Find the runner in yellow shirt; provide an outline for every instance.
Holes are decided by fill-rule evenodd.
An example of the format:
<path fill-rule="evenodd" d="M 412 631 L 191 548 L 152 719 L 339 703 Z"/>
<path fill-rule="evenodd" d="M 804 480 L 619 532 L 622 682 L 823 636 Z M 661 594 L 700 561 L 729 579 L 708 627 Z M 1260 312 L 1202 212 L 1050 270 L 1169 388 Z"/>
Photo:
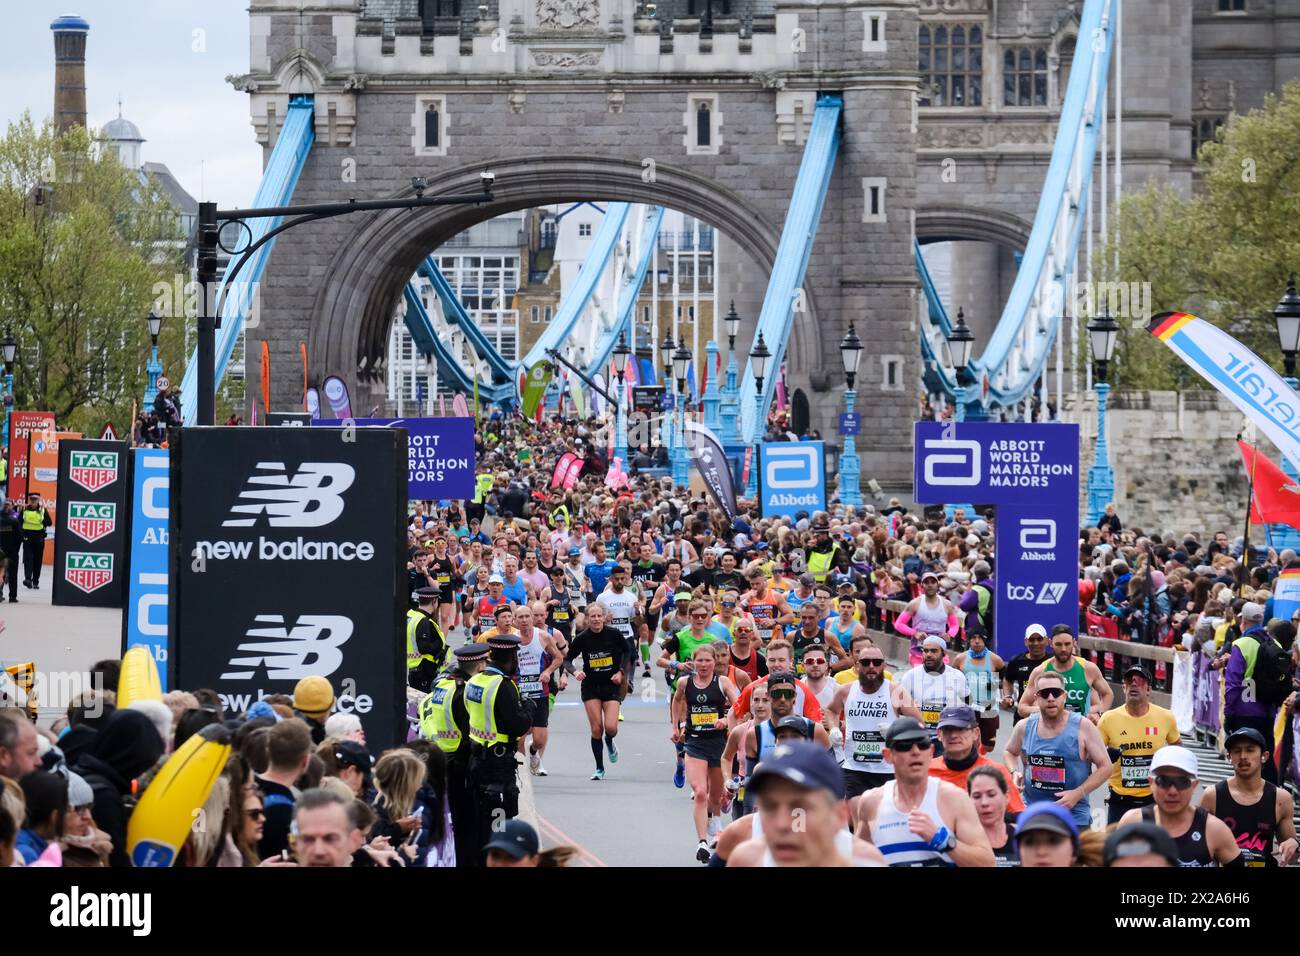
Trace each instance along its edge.
<path fill-rule="evenodd" d="M 1181 744 L 1176 720 L 1171 711 L 1150 703 L 1151 679 L 1144 667 L 1135 663 L 1126 668 L 1123 677 L 1124 703 L 1102 715 L 1097 726 L 1108 749 L 1121 751 L 1109 781 L 1108 824 L 1117 822 L 1128 810 L 1152 804 L 1154 800 L 1149 781 L 1149 770 L 1153 755 L 1163 746 Z"/>

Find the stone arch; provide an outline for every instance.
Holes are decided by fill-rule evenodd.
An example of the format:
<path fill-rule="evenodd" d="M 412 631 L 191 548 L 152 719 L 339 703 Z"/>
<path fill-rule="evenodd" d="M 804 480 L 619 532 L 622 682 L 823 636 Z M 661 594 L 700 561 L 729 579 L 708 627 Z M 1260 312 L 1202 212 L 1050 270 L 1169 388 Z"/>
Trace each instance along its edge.
<path fill-rule="evenodd" d="M 780 237 L 780 226 L 766 221 L 739 195 L 709 179 L 678 167 L 662 164 L 649 171 L 633 161 L 576 156 L 520 156 L 464 165 L 427 175 L 427 195 L 473 194 L 481 191 L 480 174 L 489 171 L 495 175 L 491 201 L 476 205 L 447 206 L 355 216 L 361 220 L 340 245 L 315 298 L 309 337 L 310 375 L 316 380 L 333 371 L 354 385 L 359 357 L 383 354 L 393 314 L 405 284 L 426 254 L 470 226 L 503 213 L 550 203 L 596 200 L 661 204 L 694 215 L 726 234 L 756 262 L 771 271 Z M 787 360 L 800 370 L 816 369 L 822 365 L 822 346 L 814 290 L 807 289 L 807 316 L 799 319 L 800 330 L 787 347 Z"/>
<path fill-rule="evenodd" d="M 1033 226 L 1016 215 L 1000 211 L 959 206 L 920 206 L 916 211 L 916 237 L 920 244 L 953 240 L 963 240 L 991 242 L 1017 250 L 1024 250 Z"/>

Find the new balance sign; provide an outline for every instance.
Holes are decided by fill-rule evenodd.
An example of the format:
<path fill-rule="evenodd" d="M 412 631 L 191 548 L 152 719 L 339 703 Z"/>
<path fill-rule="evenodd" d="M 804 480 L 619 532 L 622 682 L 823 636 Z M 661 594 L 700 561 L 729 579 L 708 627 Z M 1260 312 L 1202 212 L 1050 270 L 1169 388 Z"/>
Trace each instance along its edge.
<path fill-rule="evenodd" d="M 317 675 L 331 682 L 339 708 L 349 707 L 362 718 L 368 744 L 381 750 L 398 745 L 406 735 L 405 617 L 408 594 L 394 583 L 404 579 L 408 443 L 406 433 L 390 427 L 343 428 L 278 426 L 258 428 L 185 428 L 172 432 L 168 510 L 169 572 L 166 621 L 170 687 L 211 687 L 237 712 L 269 694 L 291 694 L 300 678 Z"/>
<path fill-rule="evenodd" d="M 112 502 L 99 503 L 74 501 L 67 504 L 68 514 L 67 525 L 70 530 L 88 543 L 93 543 L 113 532 L 116 527 L 117 504 Z"/>
<path fill-rule="evenodd" d="M 114 577 L 114 555 L 102 553 L 69 552 L 65 557 L 64 573 L 67 581 L 80 590 L 88 594 L 111 583 Z"/>
<path fill-rule="evenodd" d="M 117 480 L 119 457 L 117 452 L 75 451 L 70 454 L 68 475 L 73 482 L 92 493 L 98 492 Z"/>

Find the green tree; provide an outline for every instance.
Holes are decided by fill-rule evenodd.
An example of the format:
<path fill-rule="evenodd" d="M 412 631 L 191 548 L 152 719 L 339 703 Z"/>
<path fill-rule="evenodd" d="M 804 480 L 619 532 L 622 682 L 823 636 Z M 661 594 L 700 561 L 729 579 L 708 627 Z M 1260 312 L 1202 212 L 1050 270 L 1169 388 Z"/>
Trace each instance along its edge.
<path fill-rule="evenodd" d="M 1203 145 L 1197 160 L 1198 191 L 1188 199 L 1167 183 L 1153 183 L 1123 199 L 1116 214 L 1121 268 L 1114 274 L 1115 231 L 1094 256 L 1094 274 L 1106 281 L 1150 283 L 1152 312 L 1173 310 L 1191 312 L 1225 329 L 1266 360 L 1281 368 L 1280 354 L 1271 312 L 1286 287 L 1288 276 L 1300 268 L 1300 111 L 1300 82 L 1291 82 L 1280 96 L 1269 96 L 1263 106 L 1244 115 L 1234 115 L 1213 142 Z M 1184 364 L 1136 319 L 1120 338 L 1111 384 L 1126 388 L 1173 389 Z"/>
<path fill-rule="evenodd" d="M 179 221 L 174 208 L 151 178 L 121 166 L 115 153 L 78 126 L 61 136 L 49 121 L 38 128 L 27 113 L 0 139 L 0 320 L 20 345 L 14 372 L 15 407 L 54 412 L 60 427 L 97 434 L 106 419 L 113 419 L 121 429 L 129 429 L 131 404 L 143 398 L 150 342 L 145 318 L 154 301 L 156 283 L 171 283 L 182 270 Z M 179 381 L 182 322 L 172 321 L 160 344 L 166 368 Z"/>

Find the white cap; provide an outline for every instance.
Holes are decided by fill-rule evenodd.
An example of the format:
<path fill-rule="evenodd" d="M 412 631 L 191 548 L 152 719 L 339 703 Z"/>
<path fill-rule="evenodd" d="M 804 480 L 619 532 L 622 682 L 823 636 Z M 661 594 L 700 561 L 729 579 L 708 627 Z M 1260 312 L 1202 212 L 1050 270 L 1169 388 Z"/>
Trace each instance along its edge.
<path fill-rule="evenodd" d="M 1199 778 L 1198 764 L 1196 756 L 1193 752 L 1182 746 L 1173 745 L 1162 747 L 1156 751 L 1152 758 L 1149 771 L 1153 774 L 1162 769 L 1173 769 L 1182 771 L 1194 778 Z"/>
<path fill-rule="evenodd" d="M 937 635 L 927 635 L 921 643 L 923 647 L 937 647 L 946 650 L 947 646 L 946 641 L 941 637 Z"/>
<path fill-rule="evenodd" d="M 1048 635 L 1044 625 L 1037 623 L 1032 623 L 1025 629 L 1025 638 L 1036 635 L 1046 639 Z"/>

